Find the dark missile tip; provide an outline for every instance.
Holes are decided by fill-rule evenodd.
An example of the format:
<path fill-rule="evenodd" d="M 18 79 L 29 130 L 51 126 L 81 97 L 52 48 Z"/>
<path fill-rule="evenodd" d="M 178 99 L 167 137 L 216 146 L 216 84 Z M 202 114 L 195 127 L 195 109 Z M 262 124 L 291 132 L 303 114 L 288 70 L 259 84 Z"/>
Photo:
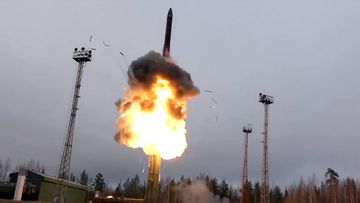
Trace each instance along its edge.
<path fill-rule="evenodd" d="M 172 8 L 170 8 L 168 12 L 168 16 L 172 16 L 173 15 Z"/>

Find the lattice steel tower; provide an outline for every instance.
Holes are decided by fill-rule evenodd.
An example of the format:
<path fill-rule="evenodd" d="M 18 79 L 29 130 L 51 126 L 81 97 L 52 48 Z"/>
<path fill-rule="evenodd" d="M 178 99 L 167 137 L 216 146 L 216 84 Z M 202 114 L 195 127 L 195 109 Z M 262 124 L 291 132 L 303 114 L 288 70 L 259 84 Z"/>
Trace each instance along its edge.
<path fill-rule="evenodd" d="M 248 137 L 251 132 L 252 132 L 252 128 L 251 124 L 246 125 L 248 126 L 244 126 L 242 131 L 244 132 L 244 153 L 243 162 L 242 181 L 242 186 L 241 199 L 241 203 L 249 203 L 249 201 L 248 197 L 249 197 L 247 185 L 248 179 Z"/>
<path fill-rule="evenodd" d="M 71 156 L 73 140 L 75 124 L 76 115 L 78 103 L 78 99 L 80 98 L 79 93 L 80 93 L 81 81 L 83 70 L 85 63 L 91 61 L 91 50 L 87 50 L 83 47 L 79 50 L 76 48 L 74 49 L 73 58 L 78 64 L 78 68 L 77 73 L 74 90 L 72 105 L 71 110 L 70 117 L 66 133 L 65 144 L 63 150 L 61 161 L 58 174 L 59 179 L 64 181 L 69 180 L 70 168 Z"/>
<path fill-rule="evenodd" d="M 269 192 L 269 179 L 268 158 L 268 105 L 269 105 L 275 102 L 273 102 L 273 97 L 271 96 L 260 93 L 259 96 L 259 102 L 263 103 L 264 105 L 264 129 L 263 136 L 264 134 L 263 147 L 263 157 L 262 176 L 261 195 L 261 199 L 260 203 L 270 203 Z"/>

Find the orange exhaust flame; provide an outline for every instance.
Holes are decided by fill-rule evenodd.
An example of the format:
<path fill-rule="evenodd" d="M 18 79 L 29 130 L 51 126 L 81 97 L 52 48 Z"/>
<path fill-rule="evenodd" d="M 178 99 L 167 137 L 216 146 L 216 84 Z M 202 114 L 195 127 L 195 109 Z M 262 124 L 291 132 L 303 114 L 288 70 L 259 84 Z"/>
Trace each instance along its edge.
<path fill-rule="evenodd" d="M 168 113 L 167 107 L 169 102 L 174 99 L 173 91 L 170 85 L 169 81 L 162 79 L 159 77 L 150 92 L 141 90 L 141 89 L 129 92 L 131 100 L 136 101 L 132 103 L 130 108 L 121 115 L 117 124 L 128 129 L 132 135 L 129 139 L 122 139 L 121 142 L 129 147 L 136 148 L 140 147 L 143 148 L 144 152 L 149 155 L 160 154 L 163 159 L 170 159 L 181 156 L 187 146 L 185 134 L 186 133 L 185 120 L 173 118 L 171 114 Z M 146 105 L 153 105 L 142 100 L 138 98 L 146 98 L 145 100 L 154 98 L 154 108 L 148 111 Z M 185 103 L 178 100 L 177 105 L 184 109 Z M 137 99 L 140 102 L 136 102 Z M 143 108 L 145 105 L 145 111 Z"/>

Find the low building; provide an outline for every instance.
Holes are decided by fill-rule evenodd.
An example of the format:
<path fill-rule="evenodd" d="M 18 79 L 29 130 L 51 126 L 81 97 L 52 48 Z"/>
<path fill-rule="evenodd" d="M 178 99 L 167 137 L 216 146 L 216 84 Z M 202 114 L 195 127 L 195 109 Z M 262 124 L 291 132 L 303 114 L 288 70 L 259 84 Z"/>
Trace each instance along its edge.
<path fill-rule="evenodd" d="M 25 185 L 22 196 L 22 200 L 40 201 L 47 202 L 53 202 L 55 197 L 59 196 L 59 190 L 60 188 L 59 179 L 57 178 L 40 173 L 28 170 L 26 177 Z M 85 203 L 87 195 L 87 188 L 84 186 L 74 182 L 68 181 L 63 184 L 65 189 L 64 190 L 65 198 L 67 203 Z M 18 172 L 10 173 L 10 180 L 7 189 L 5 186 L 1 191 L 3 191 L 3 197 L 0 196 L 0 199 L 8 199 L 9 197 L 13 197 L 18 176 Z"/>

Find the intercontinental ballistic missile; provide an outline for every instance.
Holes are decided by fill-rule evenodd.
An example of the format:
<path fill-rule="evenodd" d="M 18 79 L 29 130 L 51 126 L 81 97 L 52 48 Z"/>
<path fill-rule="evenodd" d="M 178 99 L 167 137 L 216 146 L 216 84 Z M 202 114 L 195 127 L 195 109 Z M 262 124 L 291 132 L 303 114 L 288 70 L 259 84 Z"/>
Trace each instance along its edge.
<path fill-rule="evenodd" d="M 144 202 L 147 203 L 157 203 L 158 201 L 158 193 L 159 187 L 160 171 L 161 159 L 160 154 L 157 154 L 153 155 L 149 155 L 148 158 L 149 163 L 148 164 L 148 173 L 146 191 Z M 170 56 L 170 47 L 171 35 L 172 19 L 173 15 L 172 13 L 172 9 L 170 8 L 167 15 L 167 19 L 165 33 L 165 38 L 163 50 L 163 55 L 166 59 Z"/>
<path fill-rule="evenodd" d="M 165 37 L 163 51 L 163 56 L 167 58 L 170 54 L 170 48 L 171 34 L 172 24 L 172 20 L 173 16 L 172 9 L 170 8 L 167 15 L 167 19 L 165 33 Z"/>

